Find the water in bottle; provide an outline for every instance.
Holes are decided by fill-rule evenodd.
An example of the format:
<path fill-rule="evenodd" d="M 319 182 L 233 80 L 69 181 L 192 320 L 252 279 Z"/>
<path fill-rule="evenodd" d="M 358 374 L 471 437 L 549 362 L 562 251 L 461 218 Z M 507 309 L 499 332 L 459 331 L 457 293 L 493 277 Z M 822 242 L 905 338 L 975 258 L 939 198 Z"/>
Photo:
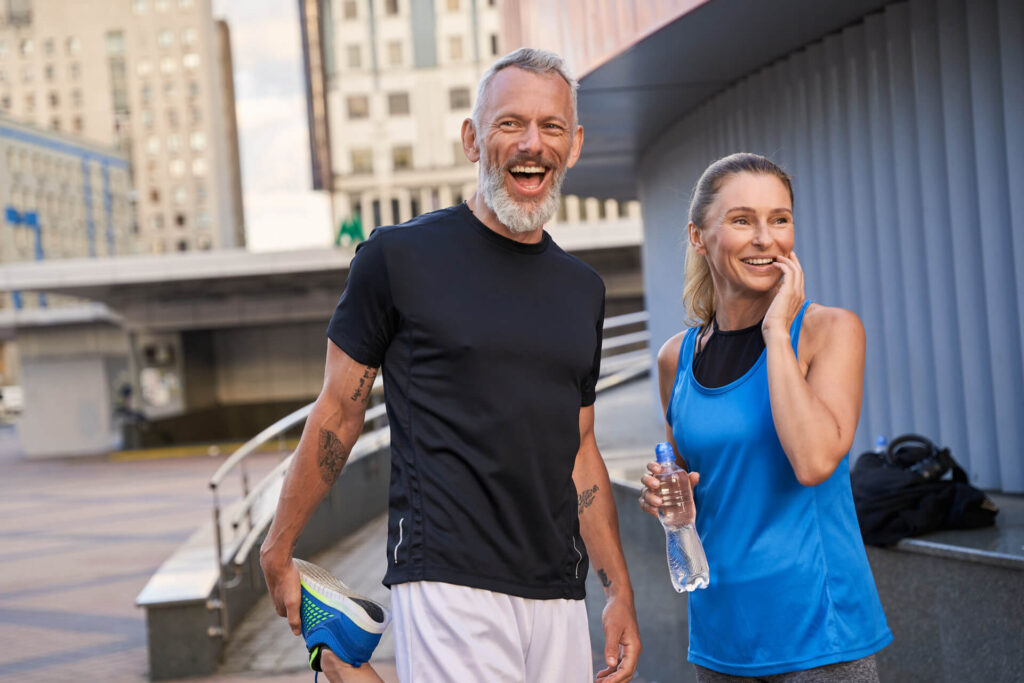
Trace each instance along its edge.
<path fill-rule="evenodd" d="M 669 442 L 657 444 L 656 455 L 661 470 L 657 477 L 661 483 L 659 493 L 663 503 L 659 508 L 659 517 L 665 531 L 669 573 L 674 587 L 679 592 L 688 592 L 709 586 L 709 570 L 707 560 L 699 537 L 694 526 L 696 514 L 692 491 L 687 472 L 676 465 L 674 452 Z"/>

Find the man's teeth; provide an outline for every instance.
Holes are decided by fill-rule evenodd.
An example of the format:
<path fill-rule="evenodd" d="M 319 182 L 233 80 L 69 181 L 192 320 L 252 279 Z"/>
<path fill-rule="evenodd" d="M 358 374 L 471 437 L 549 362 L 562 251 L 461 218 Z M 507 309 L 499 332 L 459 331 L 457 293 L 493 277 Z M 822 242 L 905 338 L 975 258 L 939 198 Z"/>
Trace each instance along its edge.
<path fill-rule="evenodd" d="M 742 259 L 744 263 L 752 265 L 766 265 L 770 264 L 774 262 L 774 258 L 750 258 L 746 259 Z"/>
<path fill-rule="evenodd" d="M 510 171 L 512 173 L 535 174 L 539 174 L 544 173 L 545 169 L 539 166 L 529 166 L 519 165 L 511 168 Z"/>

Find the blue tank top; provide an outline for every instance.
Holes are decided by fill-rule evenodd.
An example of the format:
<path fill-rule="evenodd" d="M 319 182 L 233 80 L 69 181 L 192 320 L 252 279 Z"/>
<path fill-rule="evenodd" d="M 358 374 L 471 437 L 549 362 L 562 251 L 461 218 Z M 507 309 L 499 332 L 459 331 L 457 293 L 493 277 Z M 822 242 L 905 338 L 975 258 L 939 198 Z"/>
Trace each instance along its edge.
<path fill-rule="evenodd" d="M 799 484 L 779 441 L 770 409 L 766 351 L 739 379 L 719 388 L 702 387 L 693 377 L 692 362 L 698 330 L 694 327 L 684 336 L 667 415 L 677 445 L 690 468 L 702 476 L 694 494 L 697 508 L 696 526 L 710 565 L 710 586 L 689 595 L 689 661 L 730 675 L 761 676 L 806 669 L 866 657 L 892 642 L 862 541 L 852 499 L 848 453 L 828 480 L 812 488 Z M 792 346 L 796 353 L 807 301 L 790 327 Z"/>

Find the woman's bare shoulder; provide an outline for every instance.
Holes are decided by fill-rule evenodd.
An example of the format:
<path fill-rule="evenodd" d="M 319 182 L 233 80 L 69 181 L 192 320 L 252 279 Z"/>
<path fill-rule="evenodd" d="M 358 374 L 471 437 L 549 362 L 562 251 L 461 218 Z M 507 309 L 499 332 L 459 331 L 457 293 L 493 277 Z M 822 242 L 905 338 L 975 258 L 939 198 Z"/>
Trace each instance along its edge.
<path fill-rule="evenodd" d="M 669 338 L 660 348 L 657 358 L 659 371 L 670 371 L 674 376 L 682 344 L 687 331 L 683 330 Z"/>
<path fill-rule="evenodd" d="M 862 345 L 865 334 L 863 325 L 860 319 L 854 312 L 838 307 L 833 307 L 812 303 L 806 311 L 801 338 L 801 347 L 805 338 L 813 348 L 820 348 L 825 345 L 854 342 Z"/>

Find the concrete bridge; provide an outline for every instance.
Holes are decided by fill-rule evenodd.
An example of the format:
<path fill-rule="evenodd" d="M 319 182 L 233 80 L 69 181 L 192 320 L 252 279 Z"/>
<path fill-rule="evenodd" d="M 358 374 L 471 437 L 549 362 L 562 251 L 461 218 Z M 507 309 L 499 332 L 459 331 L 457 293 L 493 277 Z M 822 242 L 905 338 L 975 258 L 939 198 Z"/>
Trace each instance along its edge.
<path fill-rule="evenodd" d="M 315 397 L 321 386 L 326 341 L 324 330 L 343 288 L 354 249 L 350 247 L 261 253 L 229 251 L 5 264 L 0 270 L 0 291 L 63 295 L 91 302 L 77 306 L 0 311 L 0 339 L 16 340 L 25 407 L 16 429 L 28 457 L 101 453 L 119 449 L 244 439 Z M 550 232 L 559 245 L 596 267 L 608 287 L 608 315 L 643 308 L 640 251 L 642 229 L 638 219 L 554 226 Z"/>

